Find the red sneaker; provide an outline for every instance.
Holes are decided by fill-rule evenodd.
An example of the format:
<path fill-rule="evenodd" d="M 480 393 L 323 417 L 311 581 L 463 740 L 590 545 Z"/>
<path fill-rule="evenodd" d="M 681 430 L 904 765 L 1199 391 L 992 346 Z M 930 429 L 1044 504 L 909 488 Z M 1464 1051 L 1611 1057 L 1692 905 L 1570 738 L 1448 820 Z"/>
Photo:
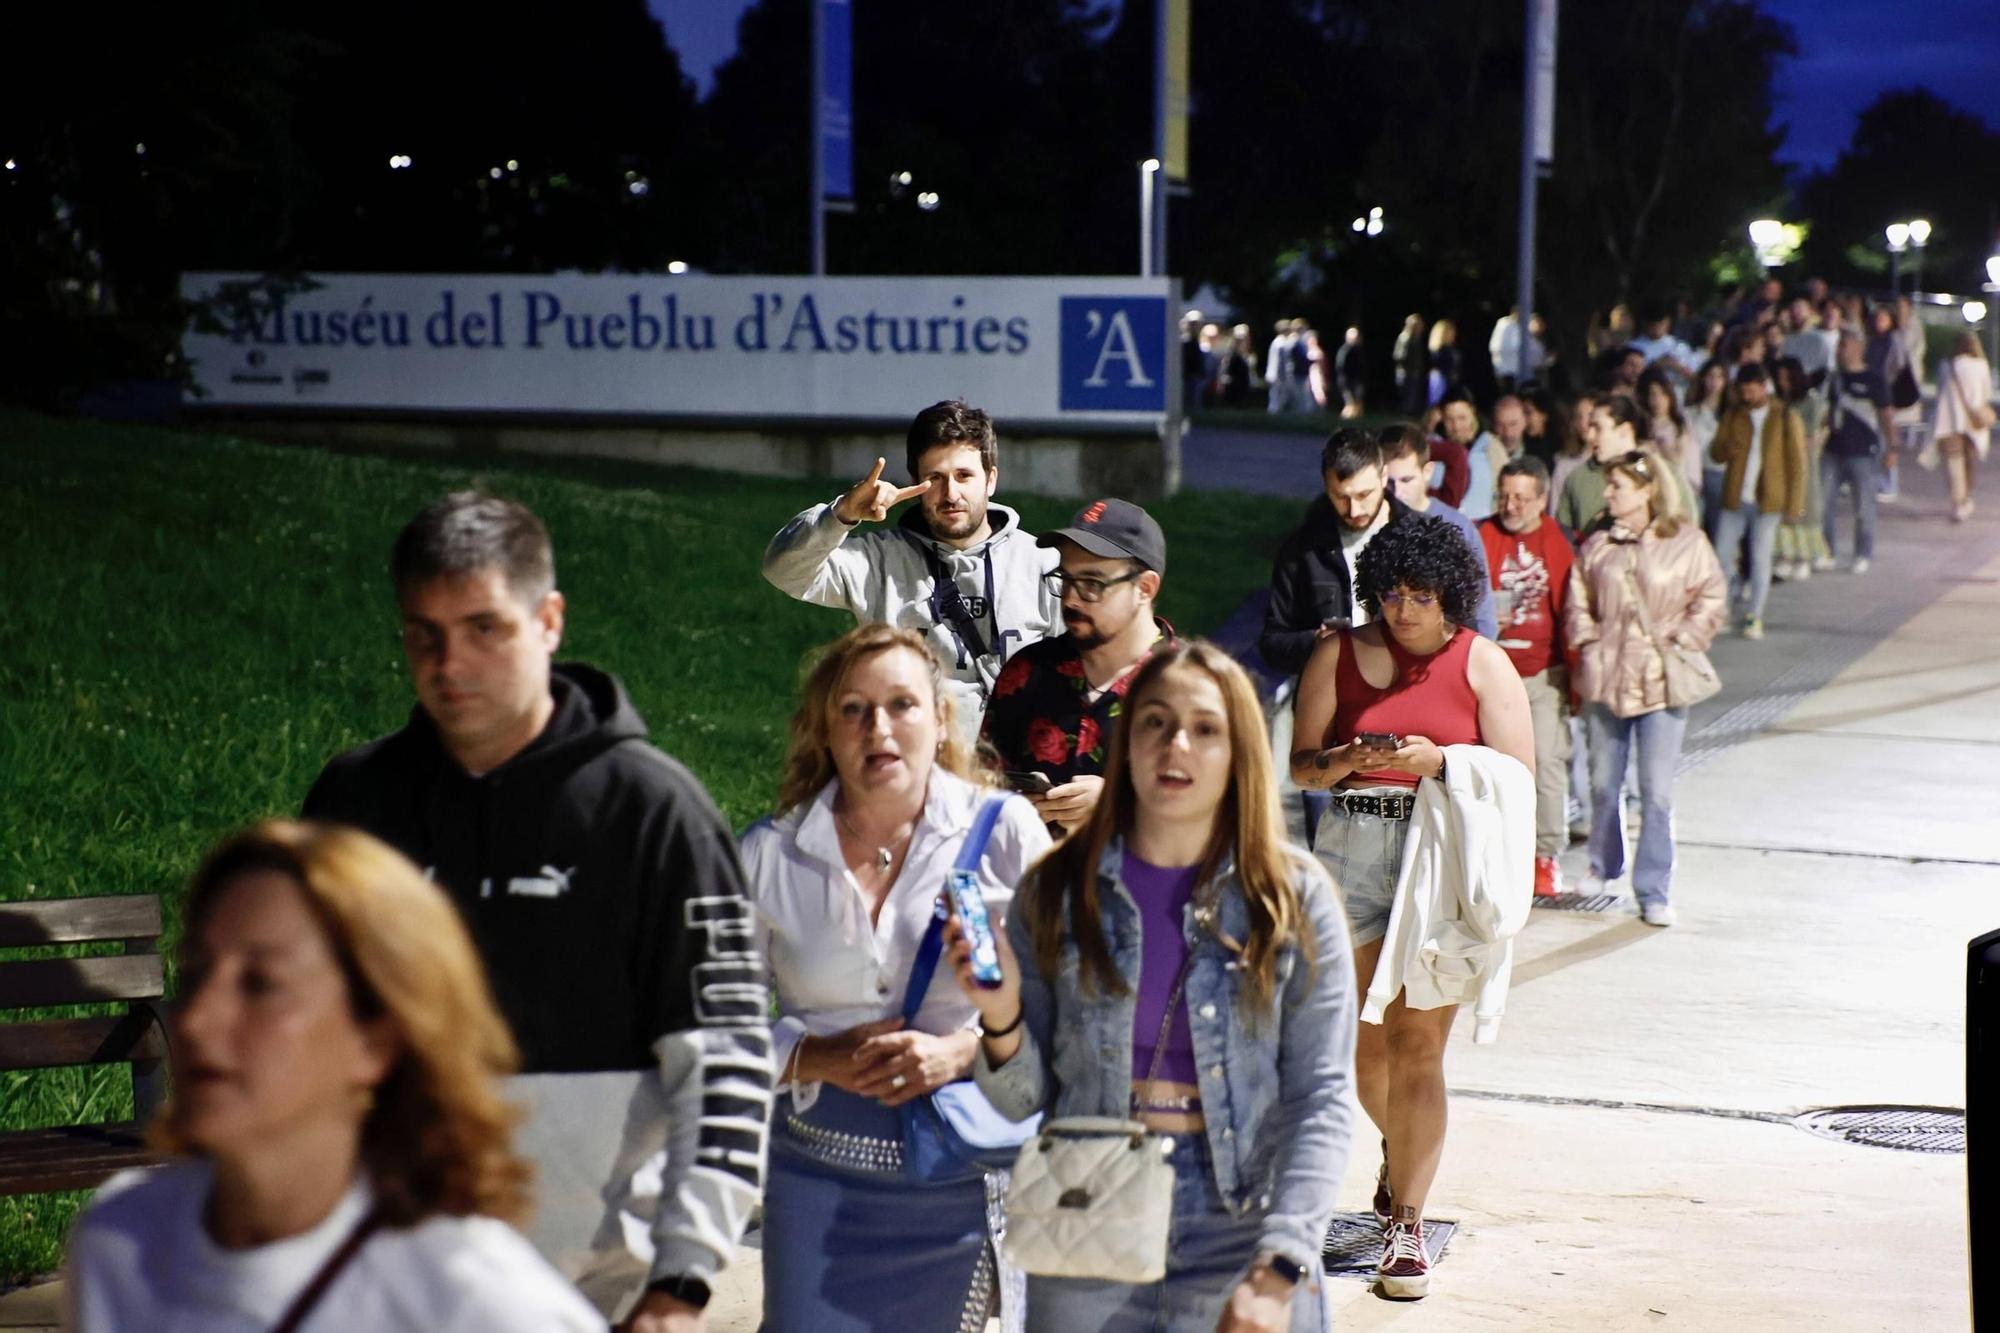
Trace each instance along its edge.
<path fill-rule="evenodd" d="M 1422 1222 L 1392 1222 L 1385 1236 L 1385 1249 L 1376 1273 L 1382 1295 L 1390 1299 L 1413 1300 L 1424 1298 L 1428 1293 L 1430 1261 L 1422 1240 Z"/>
<path fill-rule="evenodd" d="M 1537 856 L 1535 863 L 1535 875 L 1533 892 L 1535 897 L 1548 898 L 1558 896 L 1563 890 L 1561 873 L 1556 858 L 1549 856 Z"/>

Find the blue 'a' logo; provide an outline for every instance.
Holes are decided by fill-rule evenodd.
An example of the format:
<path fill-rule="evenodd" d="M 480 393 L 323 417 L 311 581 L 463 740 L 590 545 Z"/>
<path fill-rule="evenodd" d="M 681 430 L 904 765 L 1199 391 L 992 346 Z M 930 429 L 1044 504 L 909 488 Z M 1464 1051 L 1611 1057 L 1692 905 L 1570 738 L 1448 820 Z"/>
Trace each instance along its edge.
<path fill-rule="evenodd" d="M 1165 412 L 1167 400 L 1167 304 L 1164 297 L 1106 297 L 1064 297 L 1060 299 L 1060 370 L 1059 409 L 1067 411 Z"/>

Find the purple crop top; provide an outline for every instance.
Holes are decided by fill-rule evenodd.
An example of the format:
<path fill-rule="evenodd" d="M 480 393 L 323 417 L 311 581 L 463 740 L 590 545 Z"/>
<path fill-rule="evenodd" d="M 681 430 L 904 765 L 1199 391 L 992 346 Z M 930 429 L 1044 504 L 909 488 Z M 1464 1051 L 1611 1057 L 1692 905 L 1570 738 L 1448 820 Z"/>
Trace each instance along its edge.
<path fill-rule="evenodd" d="M 1146 863 L 1128 850 L 1123 855 L 1120 876 L 1138 907 L 1142 944 L 1142 961 L 1134 1019 L 1132 1079 L 1145 1081 L 1153 1060 L 1167 1001 L 1188 951 L 1184 934 L 1184 910 L 1192 898 L 1198 867 L 1160 868 Z M 1169 1029 L 1166 1050 L 1160 1061 L 1159 1078 L 1164 1082 L 1197 1083 L 1197 1070 L 1184 995 Z"/>

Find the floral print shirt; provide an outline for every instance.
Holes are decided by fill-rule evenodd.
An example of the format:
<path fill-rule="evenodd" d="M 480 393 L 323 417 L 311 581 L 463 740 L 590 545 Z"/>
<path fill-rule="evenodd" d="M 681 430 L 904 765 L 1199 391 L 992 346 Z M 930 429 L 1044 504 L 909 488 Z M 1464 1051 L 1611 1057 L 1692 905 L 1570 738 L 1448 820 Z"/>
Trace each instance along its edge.
<path fill-rule="evenodd" d="M 1101 775 L 1111 732 L 1136 671 L 1151 654 L 1151 649 L 1092 700 L 1079 649 L 1068 633 L 1026 645 L 1011 656 L 997 677 L 984 721 L 982 739 L 993 746 L 1005 771 L 1042 771 L 1056 786 L 1082 775 Z M 1154 646 L 1176 637 L 1168 622 L 1155 619 L 1161 634 Z"/>

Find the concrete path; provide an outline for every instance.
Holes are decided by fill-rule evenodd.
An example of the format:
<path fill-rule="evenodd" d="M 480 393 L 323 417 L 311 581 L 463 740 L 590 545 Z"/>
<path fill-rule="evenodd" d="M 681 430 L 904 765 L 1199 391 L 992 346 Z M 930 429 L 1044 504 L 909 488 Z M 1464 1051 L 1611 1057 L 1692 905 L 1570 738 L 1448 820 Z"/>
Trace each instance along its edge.
<path fill-rule="evenodd" d="M 1725 638 L 1714 653 L 1727 688 L 1695 715 L 1679 793 L 1678 926 L 1651 931 L 1617 908 L 1604 915 L 1537 913 L 1518 944 L 1514 986 L 1499 1043 L 1476 1048 L 1462 1023 L 1448 1060 L 1454 1122 L 1430 1212 L 1461 1222 L 1425 1302 L 1393 1305 L 1352 1280 L 1333 1287 L 1335 1326 L 1345 1329 L 1949 1330 L 1967 1327 L 1963 1157 L 1898 1152 L 1814 1138 L 1789 1122 L 1807 1109 L 1869 1102 L 1962 1107 L 1964 942 L 2000 922 L 2000 502 L 1964 528 L 1946 525 L 1940 479 L 1911 471 L 1903 505 L 1884 508 L 1877 569 L 1866 577 L 1835 573 L 1773 591 L 1765 642 Z M 1283 435 L 1244 447 L 1196 437 L 1189 483 L 1309 494 L 1316 441 Z M 709 1325 L 717 1333 L 748 1333 L 757 1326 L 759 1255 L 746 1247 L 721 1288 Z M 1342 1186 L 1343 1208 L 1364 1210 L 1379 1158 L 1364 1130 Z M 48 1288 L 0 1299 L 0 1327 L 18 1327 L 50 1298 Z"/>

